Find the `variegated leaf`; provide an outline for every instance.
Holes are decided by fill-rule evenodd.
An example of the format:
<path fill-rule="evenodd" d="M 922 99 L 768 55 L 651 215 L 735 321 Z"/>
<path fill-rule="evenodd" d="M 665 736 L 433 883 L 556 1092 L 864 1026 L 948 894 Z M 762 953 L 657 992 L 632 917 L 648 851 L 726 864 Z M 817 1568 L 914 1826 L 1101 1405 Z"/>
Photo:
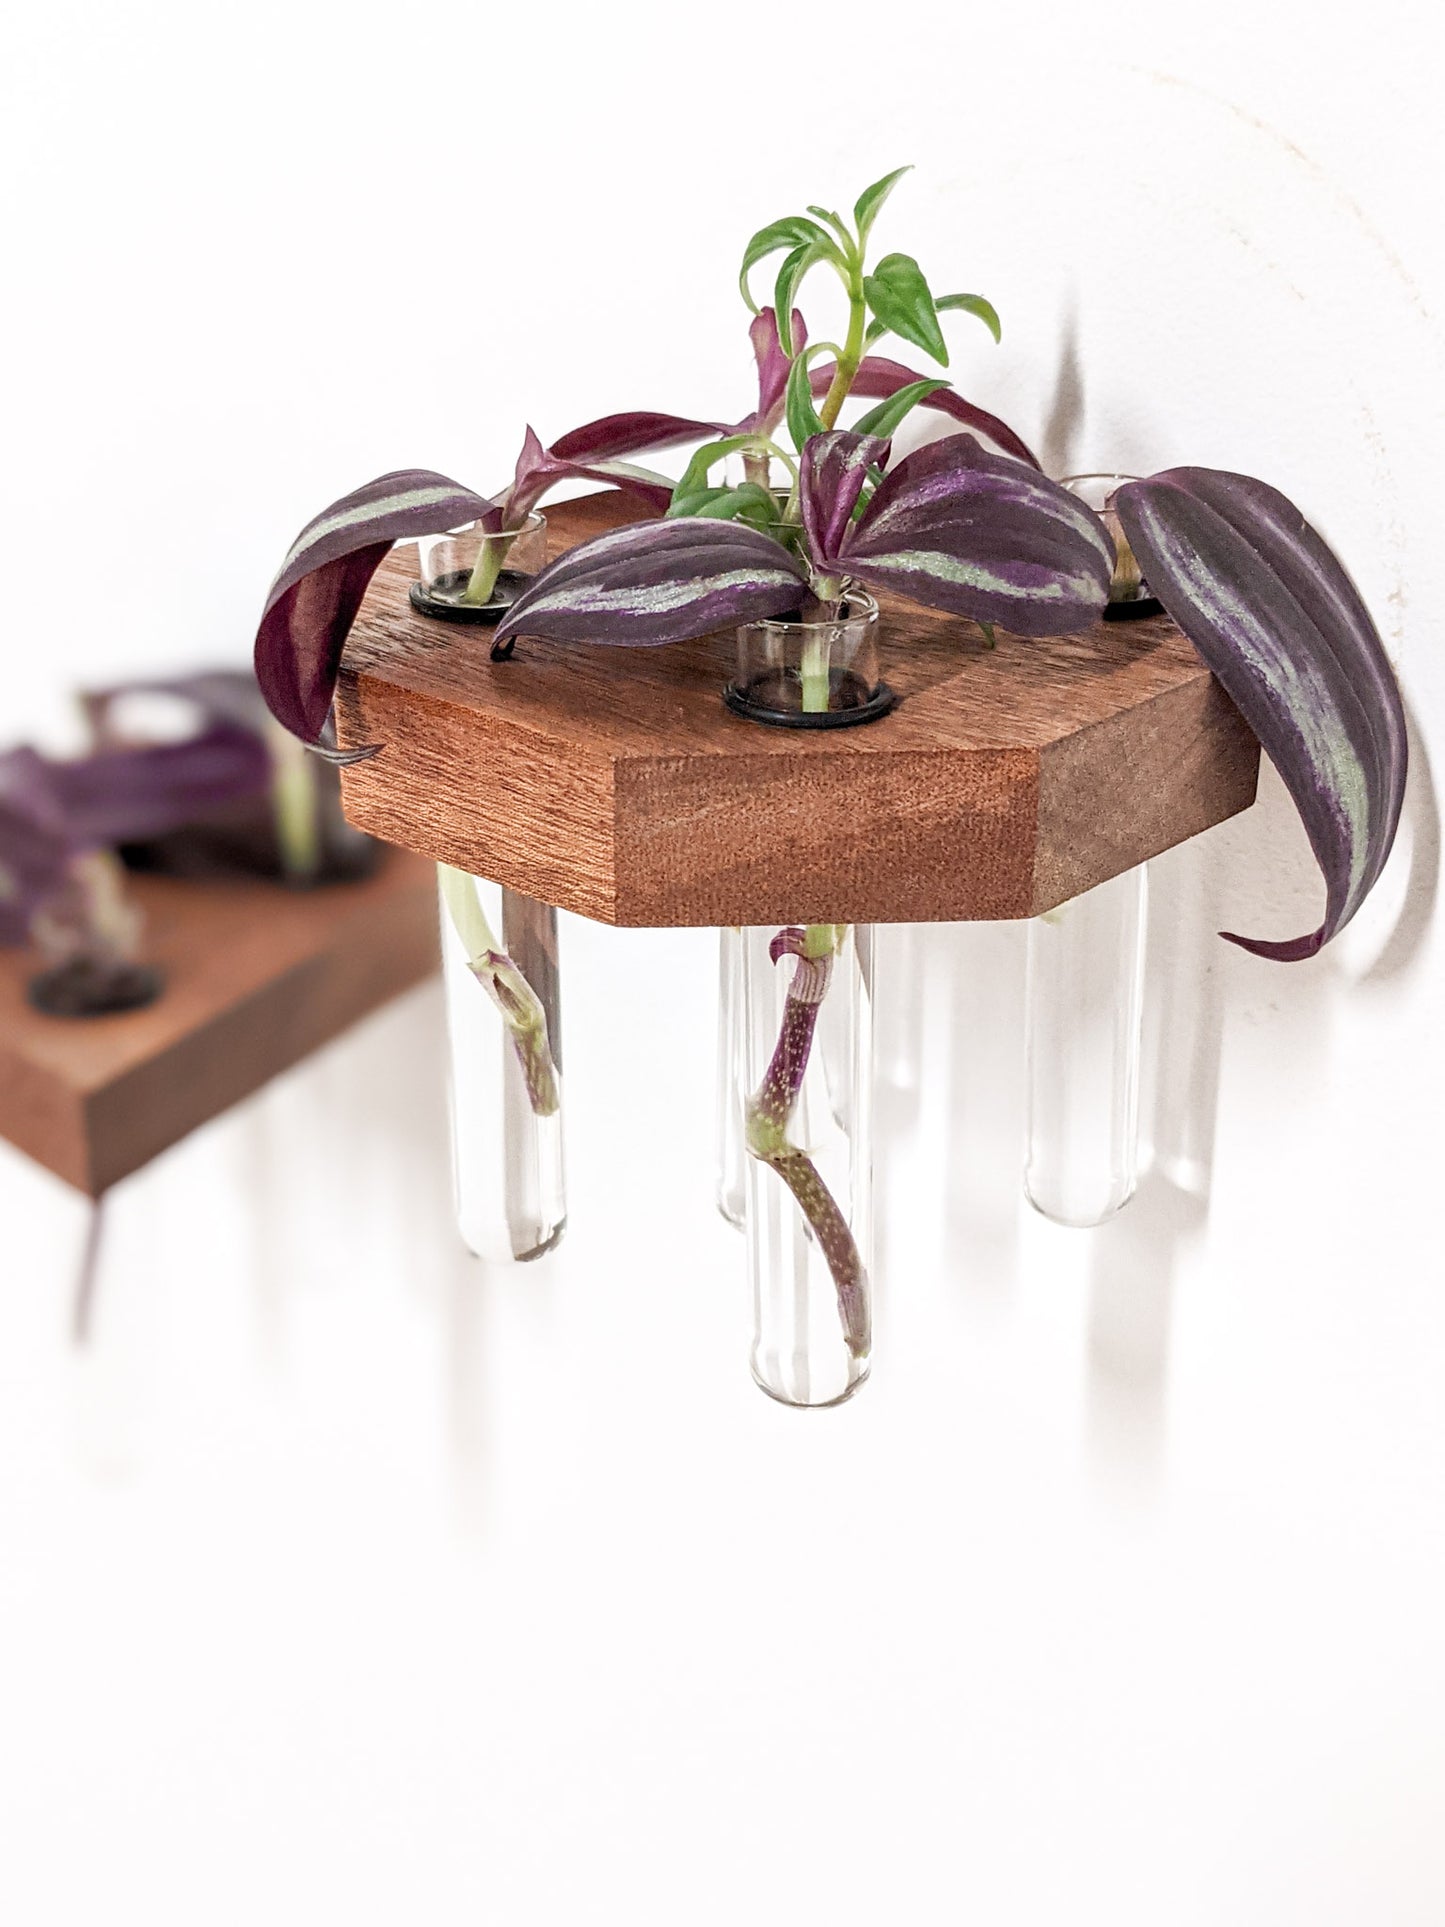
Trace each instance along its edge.
<path fill-rule="evenodd" d="M 510 608 L 495 632 L 498 643 L 513 635 L 532 635 L 553 640 L 651 646 L 692 637 L 733 623 L 779 615 L 798 608 L 806 578 L 801 564 L 775 540 L 744 523 L 679 518 L 618 528 L 573 549 L 543 570 Z"/>
<path fill-rule="evenodd" d="M 839 558 L 842 567 L 872 587 L 898 590 L 915 600 L 1026 636 L 1064 634 L 1092 622 L 1107 601 L 1114 547 L 1099 517 L 1055 482 L 1011 458 L 985 451 L 971 435 L 956 435 L 930 444 L 903 459 L 878 486 L 861 521 L 845 534 Z"/>
<path fill-rule="evenodd" d="M 484 517 L 495 508 L 491 501 L 432 471 L 406 470 L 387 473 L 340 499 L 308 523 L 293 544 L 267 596 L 255 643 L 255 674 L 271 711 L 294 735 L 318 745 L 328 720 L 344 645 L 373 574 L 394 542 L 443 531 Z"/>
<path fill-rule="evenodd" d="M 814 566 L 823 573 L 835 573 L 842 567 L 838 555 L 871 465 L 882 468 L 888 457 L 889 443 L 886 438 L 843 431 L 832 431 L 812 436 L 804 446 L 800 470 L 802 520 Z"/>
<path fill-rule="evenodd" d="M 1221 933 L 1254 954 L 1286 962 L 1311 957 L 1348 922 L 1381 874 L 1399 822 L 1407 765 L 1406 724 L 1400 693 L 1375 625 L 1344 568 L 1297 508 L 1278 490 L 1247 476 L 1203 468 L 1177 468 L 1120 488 L 1113 505 L 1150 586 L 1235 702 L 1278 770 L 1300 813 L 1326 882 L 1326 914 L 1317 931 L 1281 942 Z"/>

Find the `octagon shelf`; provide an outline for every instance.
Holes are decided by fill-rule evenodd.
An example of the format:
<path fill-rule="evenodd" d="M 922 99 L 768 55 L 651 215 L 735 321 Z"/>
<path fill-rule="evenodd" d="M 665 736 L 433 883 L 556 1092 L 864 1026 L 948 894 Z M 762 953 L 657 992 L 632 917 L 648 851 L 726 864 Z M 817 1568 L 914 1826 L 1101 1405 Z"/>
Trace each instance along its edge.
<path fill-rule="evenodd" d="M 1179 629 L 1165 616 L 1041 641 L 1000 635 L 991 650 L 976 625 L 883 596 L 884 673 L 902 699 L 893 714 L 864 728 L 822 733 L 767 728 L 730 714 L 719 694 L 733 667 L 733 635 L 630 651 L 519 639 L 513 660 L 491 663 L 487 631 L 449 628 L 414 614 L 406 600 L 416 553 L 409 543 L 392 552 L 375 577 L 348 644 L 335 705 L 341 747 L 380 744 L 378 754 L 342 772 L 345 814 L 358 827 L 531 897 L 607 923 L 634 926 L 740 926 L 799 921 L 853 923 L 1024 918 L 1046 911 L 1244 809 L 1255 799 L 1259 746 Z M 631 518 L 624 497 L 609 491 L 549 510 L 553 554 Z"/>

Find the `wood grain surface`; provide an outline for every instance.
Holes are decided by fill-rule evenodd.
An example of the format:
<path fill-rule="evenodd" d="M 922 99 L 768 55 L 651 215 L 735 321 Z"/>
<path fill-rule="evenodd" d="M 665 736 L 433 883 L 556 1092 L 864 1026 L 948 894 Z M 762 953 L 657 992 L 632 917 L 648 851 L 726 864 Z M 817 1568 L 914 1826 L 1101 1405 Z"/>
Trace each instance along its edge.
<path fill-rule="evenodd" d="M 142 876 L 133 879 L 134 895 L 146 918 L 144 957 L 166 971 L 167 988 L 150 1008 L 107 1017 L 66 1020 L 31 1009 L 24 989 L 41 962 L 33 952 L 0 949 L 0 1134 L 73 1185 L 93 1197 L 435 969 L 438 958 L 433 866 L 403 851 L 390 851 L 372 879 L 299 892 L 256 880 L 204 881 Z"/>
<path fill-rule="evenodd" d="M 883 721 L 826 733 L 772 728 L 732 715 L 719 695 L 734 666 L 732 633 L 656 649 L 518 642 L 513 661 L 492 664 L 487 630 L 450 627 L 416 615 L 407 604 L 416 548 L 396 548 L 376 576 L 348 645 L 336 705 L 342 746 L 382 745 L 377 755 L 344 771 L 343 798 L 351 822 L 402 845 L 606 923 L 649 926 L 1012 918 L 1039 913 L 1249 806 L 1256 791 L 1259 745 L 1184 637 L 1165 616 L 1042 641 L 999 635 L 993 650 L 973 624 L 882 596 L 884 674 L 903 700 Z M 553 553 L 632 517 L 627 498 L 609 492 L 548 509 Z"/>

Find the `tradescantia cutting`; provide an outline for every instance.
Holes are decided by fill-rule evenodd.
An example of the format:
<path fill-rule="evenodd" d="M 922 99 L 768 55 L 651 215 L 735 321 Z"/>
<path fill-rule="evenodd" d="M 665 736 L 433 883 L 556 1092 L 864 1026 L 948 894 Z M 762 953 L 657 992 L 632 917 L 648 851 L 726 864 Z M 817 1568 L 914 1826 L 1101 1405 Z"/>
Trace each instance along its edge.
<path fill-rule="evenodd" d="M 484 498 L 424 470 L 383 477 L 332 506 L 302 532 L 272 587 L 256 641 L 256 672 L 275 715 L 312 745 L 324 736 L 344 642 L 371 576 L 392 542 L 474 521 L 500 540 L 520 526 L 552 481 L 582 475 L 633 491 L 654 518 L 612 530 L 557 557 L 498 615 L 493 653 L 522 636 L 586 645 L 659 646 L 761 618 L 835 622 L 857 589 L 883 590 L 1027 638 L 1085 629 L 1106 605 L 1119 556 L 1102 519 L 1048 476 L 1013 429 L 960 396 L 948 381 L 872 352 L 890 334 L 944 369 L 949 363 L 941 318 L 963 312 L 1000 338 L 996 311 L 978 294 L 935 295 L 917 261 L 897 251 L 872 259 L 873 229 L 904 168 L 868 187 L 847 218 L 818 205 L 768 224 L 746 244 L 740 274 L 758 377 L 757 406 L 733 425 L 642 412 L 606 417 L 544 448 L 530 430 L 510 486 Z M 1232 937 L 1260 956 L 1287 961 L 1312 956 L 1354 916 L 1388 857 L 1401 809 L 1407 752 L 1403 707 L 1379 635 L 1342 565 L 1288 499 L 1260 481 L 1225 471 L 1179 467 L 1120 488 L 1111 504 L 1149 586 L 1230 694 L 1270 755 L 1299 809 L 1327 884 L 1327 910 L 1318 930 L 1292 940 Z M 781 933 L 773 953 L 795 971 L 786 1033 L 749 1114 L 749 1148 L 789 1184 L 832 1268 L 849 1345 L 867 1343 L 851 1323 L 861 1266 L 836 1209 L 787 1133 L 839 932 L 819 926 Z M 806 281 L 821 271 L 842 284 L 848 316 L 841 340 L 812 339 L 800 307 Z M 896 458 L 892 440 L 915 408 L 945 415 L 955 432 Z M 632 457 L 684 443 L 700 444 L 676 484 L 629 466 Z M 513 1037 L 534 1091 L 550 1091 L 532 1011 Z M 764 262 L 777 262 L 771 304 L 758 307 L 751 281 Z M 495 578 L 485 547 L 468 593 L 484 599 Z M 803 705 L 826 706 L 827 677 L 813 676 Z M 510 961 L 478 932 L 477 949 L 498 972 Z M 873 404 L 843 425 L 843 413 L 861 400 Z"/>
<path fill-rule="evenodd" d="M 300 887 L 367 875 L 378 847 L 342 819 L 336 773 L 313 760 L 268 714 L 250 674 L 222 669 L 82 691 L 78 701 L 91 738 L 87 754 L 56 760 L 24 745 L 0 752 L 0 946 L 33 945 L 47 961 L 48 1008 L 78 1015 L 111 1007 L 138 974 L 132 954 L 140 936 L 140 921 L 125 887 L 125 871 L 142 870 L 181 875 L 262 875 Z"/>

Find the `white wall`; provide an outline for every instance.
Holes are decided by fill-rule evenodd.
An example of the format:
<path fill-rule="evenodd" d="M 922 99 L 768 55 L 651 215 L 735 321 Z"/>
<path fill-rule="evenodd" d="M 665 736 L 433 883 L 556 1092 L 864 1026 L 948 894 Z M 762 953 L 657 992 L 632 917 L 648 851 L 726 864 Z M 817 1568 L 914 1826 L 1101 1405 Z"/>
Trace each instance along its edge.
<path fill-rule="evenodd" d="M 1237 466 L 1276 480 L 1340 546 L 1378 615 L 1413 706 L 1416 768 L 1400 850 L 1375 900 L 1324 959 L 1284 970 L 1217 943 L 1220 925 L 1292 935 L 1320 901 L 1303 839 L 1273 779 L 1254 812 L 1157 865 L 1146 1114 L 1154 1168 L 1130 1210 L 1100 1234 L 1055 1231 L 1017 1204 L 1021 932 L 1008 927 L 893 934 L 886 955 L 882 1296 L 875 1381 L 852 1407 L 808 1417 L 771 1408 L 746 1382 L 740 1244 L 709 1212 L 712 953 L 707 937 L 566 928 L 573 1230 L 549 1270 L 487 1277 L 458 1256 L 446 1222 L 438 996 L 421 991 L 118 1191 L 94 1347 L 77 1360 L 64 1333 L 81 1206 L 18 1156 L 0 1158 L 0 1917 L 31 1927 L 95 1920 L 468 1923 L 1109 1922 L 1111 1927 L 1425 1927 L 1444 1918 L 1445 1270 L 1438 1253 L 1443 1037 L 1430 760 L 1444 753 L 1439 49 L 1425 9 L 1398 4 L 829 8 L 813 17 L 628 3 L 507 17 L 486 3 L 402 9 L 261 0 L 244 9 L 53 0 L 9 24 L 0 76 L 4 524 L 12 545 L 1 736 L 63 736 L 67 685 L 152 663 L 243 657 L 265 583 L 300 522 L 366 475 L 415 462 L 497 486 L 527 417 L 546 435 L 619 405 L 740 413 L 749 371 L 733 266 L 754 225 L 915 160 L 886 237 L 1000 306 L 1004 348 L 958 329 L 958 380 L 1069 467 Z"/>

